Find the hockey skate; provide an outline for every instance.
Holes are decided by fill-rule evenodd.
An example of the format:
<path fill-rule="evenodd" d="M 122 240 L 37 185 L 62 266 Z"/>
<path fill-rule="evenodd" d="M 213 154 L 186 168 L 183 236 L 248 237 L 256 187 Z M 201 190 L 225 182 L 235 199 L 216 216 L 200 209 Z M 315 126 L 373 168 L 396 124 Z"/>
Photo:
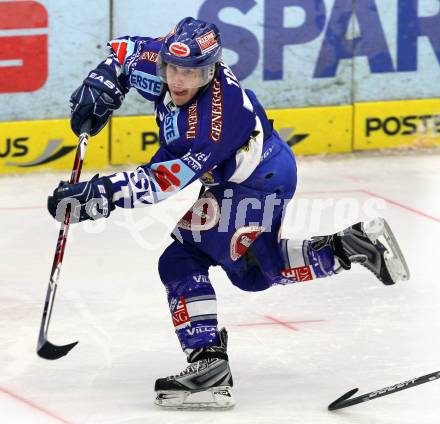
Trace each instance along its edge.
<path fill-rule="evenodd" d="M 391 285 L 398 281 L 408 280 L 410 275 L 409 270 L 404 257 L 394 235 L 385 219 L 379 217 L 367 222 L 360 222 L 332 236 L 332 243 L 334 252 L 342 268 L 346 269 L 350 269 L 352 263 L 358 263 L 362 265 L 374 274 L 380 281 L 386 285 Z"/>
<path fill-rule="evenodd" d="M 188 358 L 189 366 L 178 375 L 157 379 L 155 384 L 156 398 L 155 403 L 161 407 L 173 409 L 227 409 L 232 408 L 235 404 L 232 394 L 232 390 L 233 382 L 226 351 L 227 345 L 227 330 L 223 328 L 219 333 L 221 342 L 221 346 L 214 346 L 206 348 L 200 348 L 193 351 Z"/>

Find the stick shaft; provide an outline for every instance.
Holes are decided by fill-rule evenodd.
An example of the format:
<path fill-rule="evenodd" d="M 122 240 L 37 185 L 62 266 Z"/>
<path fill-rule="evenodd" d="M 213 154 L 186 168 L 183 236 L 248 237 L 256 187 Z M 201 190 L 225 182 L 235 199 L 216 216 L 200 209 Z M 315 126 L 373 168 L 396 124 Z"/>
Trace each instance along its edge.
<path fill-rule="evenodd" d="M 48 287 L 45 300 L 38 341 L 38 351 L 47 339 L 47 334 L 52 313 L 55 296 L 65 250 L 70 222 L 70 206 L 67 206 L 64 221 L 62 222 L 58 236 Z M 74 184 L 78 182 L 80 177 L 84 160 L 90 129 L 90 124 L 88 121 L 83 127 L 79 139 L 69 184 Z"/>

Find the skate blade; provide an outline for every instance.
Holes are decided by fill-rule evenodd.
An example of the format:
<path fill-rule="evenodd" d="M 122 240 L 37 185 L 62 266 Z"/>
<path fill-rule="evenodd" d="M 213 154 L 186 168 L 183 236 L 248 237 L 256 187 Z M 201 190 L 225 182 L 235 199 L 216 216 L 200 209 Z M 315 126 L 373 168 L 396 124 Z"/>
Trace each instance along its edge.
<path fill-rule="evenodd" d="M 394 282 L 399 281 L 407 281 L 410 277 L 410 272 L 408 266 L 397 241 L 388 223 L 384 218 L 378 217 L 364 224 L 363 228 L 370 240 L 374 243 L 383 236 L 385 246 L 387 250 L 384 255 L 385 264 Z"/>
<path fill-rule="evenodd" d="M 230 386 L 218 386 L 220 387 L 211 388 L 205 391 L 198 392 L 182 391 L 158 391 L 155 404 L 162 408 L 176 410 L 226 410 L 234 407 L 235 403 Z"/>

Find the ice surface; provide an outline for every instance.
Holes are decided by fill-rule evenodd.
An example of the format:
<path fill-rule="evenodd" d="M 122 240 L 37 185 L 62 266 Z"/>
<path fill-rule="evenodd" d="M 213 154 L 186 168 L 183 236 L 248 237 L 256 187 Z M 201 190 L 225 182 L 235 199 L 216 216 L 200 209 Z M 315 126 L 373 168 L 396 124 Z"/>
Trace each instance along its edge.
<path fill-rule="evenodd" d="M 219 321 L 229 329 L 229 350 L 237 407 L 227 412 L 162 411 L 153 404 L 155 379 L 182 370 L 186 363 L 173 332 L 164 291 L 156 270 L 161 251 L 172 241 L 167 234 L 197 196 L 198 186 L 190 187 L 162 204 L 133 211 L 117 210 L 110 219 L 71 227 L 48 338 L 57 345 L 81 340 L 68 356 L 52 363 L 39 358 L 35 350 L 45 294 L 59 227 L 45 211 L 46 196 L 66 173 L 0 177 L 0 423 L 140 424 L 145 423 L 181 423 L 422 424 L 440 423 L 440 380 L 337 412 L 327 412 L 327 405 L 351 388 L 359 387 L 361 394 L 428 373 L 440 370 L 440 283 L 439 272 L 440 206 L 440 153 L 435 151 L 406 154 L 381 153 L 300 159 L 298 193 L 286 216 L 283 235 L 297 238 L 334 232 L 353 222 L 380 214 L 388 220 L 405 254 L 412 274 L 410 281 L 386 288 L 361 266 L 333 278 L 272 289 L 259 293 L 245 293 L 232 286 L 220 269 L 212 269 L 211 277 L 217 293 Z"/>

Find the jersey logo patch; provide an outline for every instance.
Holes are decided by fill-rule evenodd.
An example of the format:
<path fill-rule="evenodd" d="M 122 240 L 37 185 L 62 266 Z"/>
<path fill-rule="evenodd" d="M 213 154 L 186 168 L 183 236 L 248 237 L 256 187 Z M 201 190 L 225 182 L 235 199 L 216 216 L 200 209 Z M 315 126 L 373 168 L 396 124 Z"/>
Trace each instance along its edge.
<path fill-rule="evenodd" d="M 232 237 L 230 244 L 230 256 L 233 261 L 237 261 L 241 257 L 244 255 L 254 241 L 265 231 L 265 227 L 253 226 L 249 226 L 247 227 L 243 227 L 238 229 Z"/>
<path fill-rule="evenodd" d="M 211 101 L 211 127 L 210 136 L 212 141 L 217 143 L 220 142 L 221 137 L 222 133 L 223 115 L 223 99 L 221 81 L 214 77 L 211 87 L 212 100 Z"/>
<path fill-rule="evenodd" d="M 212 153 L 206 154 L 202 152 L 196 152 L 192 153 L 191 151 L 182 156 L 182 161 L 186 163 L 195 173 L 197 173 L 201 170 L 204 163 L 210 158 L 211 154 Z"/>
<path fill-rule="evenodd" d="M 176 329 L 180 329 L 185 327 L 189 325 L 190 323 L 190 318 L 188 313 L 186 304 L 185 300 L 183 296 L 181 296 L 176 306 L 176 307 L 172 313 L 172 316 L 173 324 Z"/>
<path fill-rule="evenodd" d="M 181 184 L 181 180 L 175 175 L 181 170 L 179 164 L 173 164 L 170 171 L 165 165 L 159 165 L 156 169 L 152 171 L 162 191 L 169 191 L 175 188 L 179 188 Z"/>
<path fill-rule="evenodd" d="M 159 77 L 141 71 L 135 70 L 130 76 L 130 85 L 135 88 L 143 92 L 154 95 L 160 95 L 163 86 L 162 82 Z"/>
<path fill-rule="evenodd" d="M 202 197 L 197 200 L 191 208 L 180 220 L 177 225 L 178 228 L 193 231 L 204 231 L 209 230 L 216 226 L 220 218 L 220 209 L 217 201 L 214 195 L 208 191 Z"/>
<path fill-rule="evenodd" d="M 178 122 L 179 110 L 177 107 L 175 110 L 166 114 L 164 118 L 163 134 L 167 145 L 180 137 L 179 129 L 178 126 Z"/>
<path fill-rule="evenodd" d="M 172 193 L 179 190 L 188 183 L 195 174 L 187 165 L 180 160 L 169 161 L 160 163 L 152 164 L 150 169 L 161 191 L 162 192 L 155 192 L 159 201 L 167 197 Z"/>
<path fill-rule="evenodd" d="M 312 280 L 313 278 L 312 269 L 311 271 L 311 266 L 300 266 L 302 267 L 298 267 L 286 269 L 282 270 L 281 273 L 284 277 L 292 278 L 296 281 L 300 282 Z"/>
<path fill-rule="evenodd" d="M 198 116 L 197 109 L 197 101 L 196 101 L 192 104 L 191 104 L 188 110 L 188 129 L 186 132 L 186 137 L 188 140 L 191 139 L 195 139 L 197 135 Z"/>
<path fill-rule="evenodd" d="M 153 51 L 145 51 L 141 53 L 139 57 L 139 61 L 147 61 L 152 63 L 156 63 L 157 61 L 158 53 Z"/>

